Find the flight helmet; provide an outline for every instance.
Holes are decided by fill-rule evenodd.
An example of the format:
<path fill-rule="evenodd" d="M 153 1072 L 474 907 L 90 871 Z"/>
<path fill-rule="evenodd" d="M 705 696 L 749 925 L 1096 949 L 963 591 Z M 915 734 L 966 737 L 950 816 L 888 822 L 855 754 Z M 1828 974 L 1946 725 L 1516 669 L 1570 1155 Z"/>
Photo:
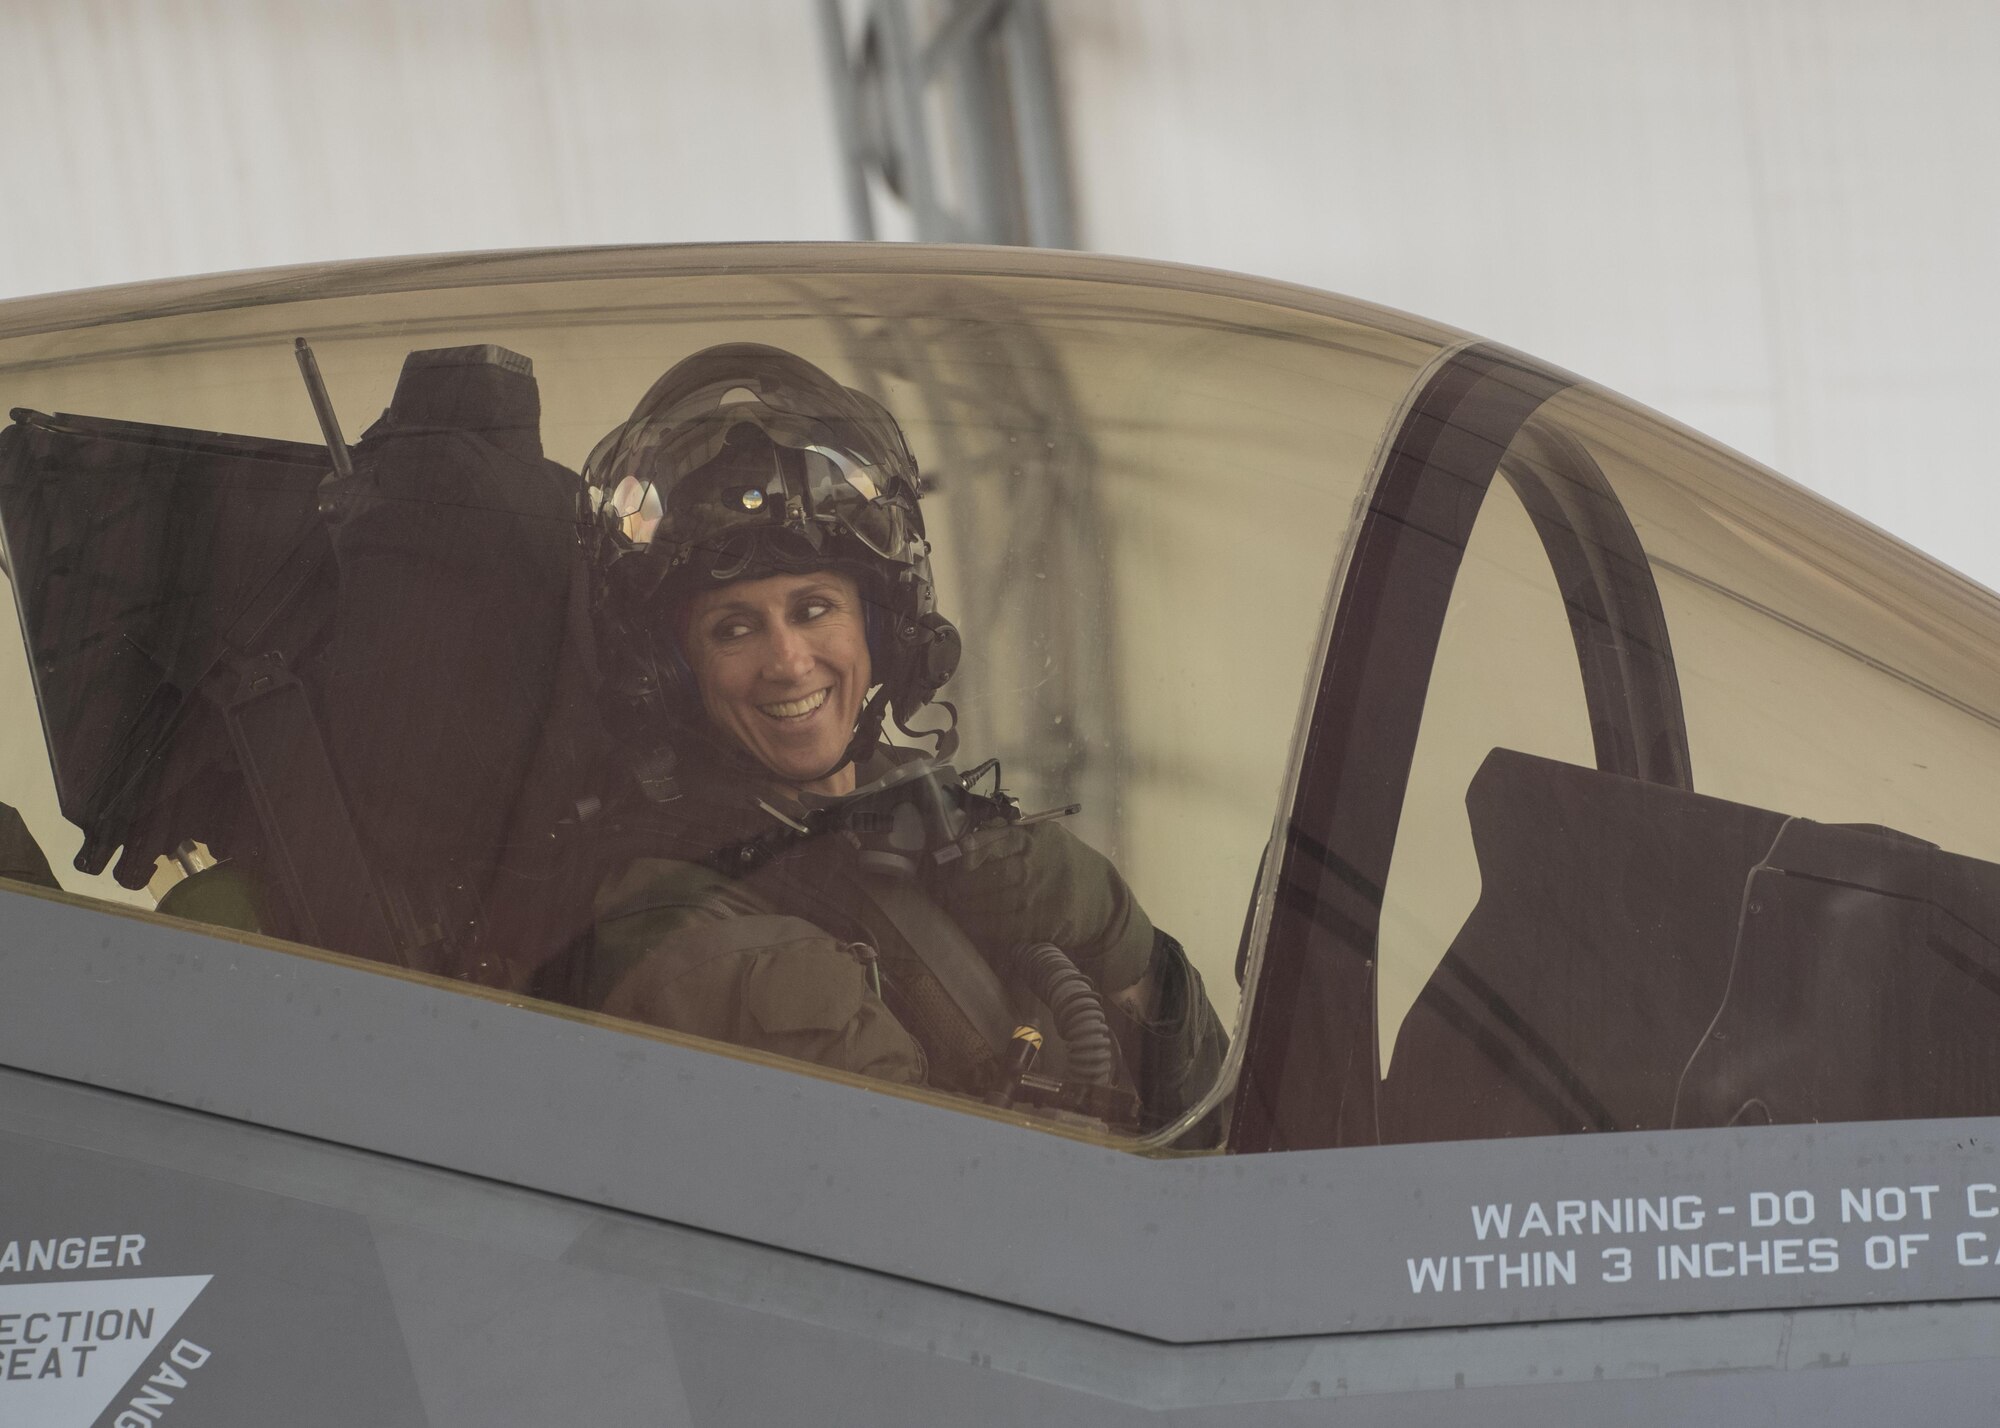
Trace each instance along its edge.
<path fill-rule="evenodd" d="M 838 383 L 804 358 L 766 345 L 733 343 L 708 348 L 677 363 L 652 386 L 627 420 L 598 442 L 584 468 L 599 581 L 599 610 L 615 664 L 610 681 L 639 718 L 701 729 L 700 695 L 679 642 L 675 606 L 702 589 L 737 581 L 830 568 L 853 575 L 863 596 L 866 636 L 876 689 L 864 706 L 847 757 L 859 760 L 875 745 L 886 712 L 904 729 L 955 672 L 961 647 L 957 630 L 938 612 L 918 491 L 918 467 L 895 420 L 876 399 Z"/>

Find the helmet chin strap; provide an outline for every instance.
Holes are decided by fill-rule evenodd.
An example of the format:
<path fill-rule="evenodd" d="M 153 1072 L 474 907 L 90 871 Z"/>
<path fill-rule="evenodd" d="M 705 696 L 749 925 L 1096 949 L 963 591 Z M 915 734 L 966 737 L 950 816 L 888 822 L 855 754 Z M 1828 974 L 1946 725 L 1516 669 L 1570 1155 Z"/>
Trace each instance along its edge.
<path fill-rule="evenodd" d="M 868 702 L 857 720 L 854 734 L 840 757 L 830 768 L 810 779 L 792 781 L 799 787 L 819 782 L 851 764 L 857 768 L 879 745 L 886 713 L 890 710 L 891 687 L 885 682 Z M 951 760 L 959 742 L 956 731 L 957 713 L 955 706 L 945 701 L 935 701 L 946 711 L 948 722 L 942 729 L 913 730 L 900 716 L 894 721 L 902 732 L 914 738 L 929 738 L 935 741 L 931 758 L 940 762 Z"/>
<path fill-rule="evenodd" d="M 829 777 L 843 767 L 852 764 L 857 767 L 878 745 L 890 693 L 889 686 L 885 681 L 865 706 L 856 724 L 854 733 L 838 761 L 819 778 Z"/>
<path fill-rule="evenodd" d="M 900 715 L 895 718 L 896 726 L 905 734 L 913 738 L 929 738 L 935 740 L 931 759 L 940 763 L 949 762 L 957 752 L 959 740 L 956 730 L 958 712 L 953 702 L 934 699 L 936 706 L 945 712 L 947 722 L 943 727 L 935 729 L 913 729 Z"/>

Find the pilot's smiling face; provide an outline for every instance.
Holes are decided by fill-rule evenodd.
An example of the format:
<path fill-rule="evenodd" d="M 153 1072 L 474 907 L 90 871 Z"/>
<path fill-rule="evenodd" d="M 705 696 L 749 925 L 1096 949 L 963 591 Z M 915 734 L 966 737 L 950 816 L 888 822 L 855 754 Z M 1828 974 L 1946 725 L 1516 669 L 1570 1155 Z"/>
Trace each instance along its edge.
<path fill-rule="evenodd" d="M 833 769 L 849 743 L 871 679 L 862 603 L 855 580 L 834 570 L 738 582 L 696 595 L 685 612 L 684 646 L 710 722 L 779 778 L 812 791 L 831 794 L 850 792 L 855 779 L 851 764 Z"/>

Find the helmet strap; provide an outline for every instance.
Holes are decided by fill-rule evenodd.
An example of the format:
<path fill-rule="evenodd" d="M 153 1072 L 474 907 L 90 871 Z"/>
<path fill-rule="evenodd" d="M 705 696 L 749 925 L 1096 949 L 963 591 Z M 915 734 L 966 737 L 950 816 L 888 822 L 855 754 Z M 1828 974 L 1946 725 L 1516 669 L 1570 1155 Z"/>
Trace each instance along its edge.
<path fill-rule="evenodd" d="M 822 778 L 850 763 L 858 767 L 875 749 L 879 743 L 890 691 L 886 681 L 865 706 L 856 724 L 854 734 L 838 762 Z"/>
<path fill-rule="evenodd" d="M 932 756 L 933 760 L 940 763 L 949 762 L 957 751 L 959 740 L 956 730 L 958 712 L 953 702 L 942 700 L 931 701 L 946 713 L 948 723 L 942 728 L 921 730 L 912 728 L 899 713 L 895 718 L 896 727 L 907 736 L 914 738 L 929 738 L 935 741 Z"/>

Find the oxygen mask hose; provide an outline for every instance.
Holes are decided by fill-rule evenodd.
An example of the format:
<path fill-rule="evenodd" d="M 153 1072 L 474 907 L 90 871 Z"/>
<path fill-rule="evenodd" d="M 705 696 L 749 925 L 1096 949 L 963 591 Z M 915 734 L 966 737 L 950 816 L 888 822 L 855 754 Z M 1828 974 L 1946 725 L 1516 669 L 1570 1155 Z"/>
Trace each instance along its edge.
<path fill-rule="evenodd" d="M 1091 1085 L 1110 1086 L 1116 1061 L 1112 1035 L 1100 993 L 1063 950 L 1050 942 L 1020 944 L 1007 958 L 1009 969 L 1049 1008 L 1055 1023 L 1055 1030 L 1067 1046 L 1068 1072 L 1073 1079 Z"/>

